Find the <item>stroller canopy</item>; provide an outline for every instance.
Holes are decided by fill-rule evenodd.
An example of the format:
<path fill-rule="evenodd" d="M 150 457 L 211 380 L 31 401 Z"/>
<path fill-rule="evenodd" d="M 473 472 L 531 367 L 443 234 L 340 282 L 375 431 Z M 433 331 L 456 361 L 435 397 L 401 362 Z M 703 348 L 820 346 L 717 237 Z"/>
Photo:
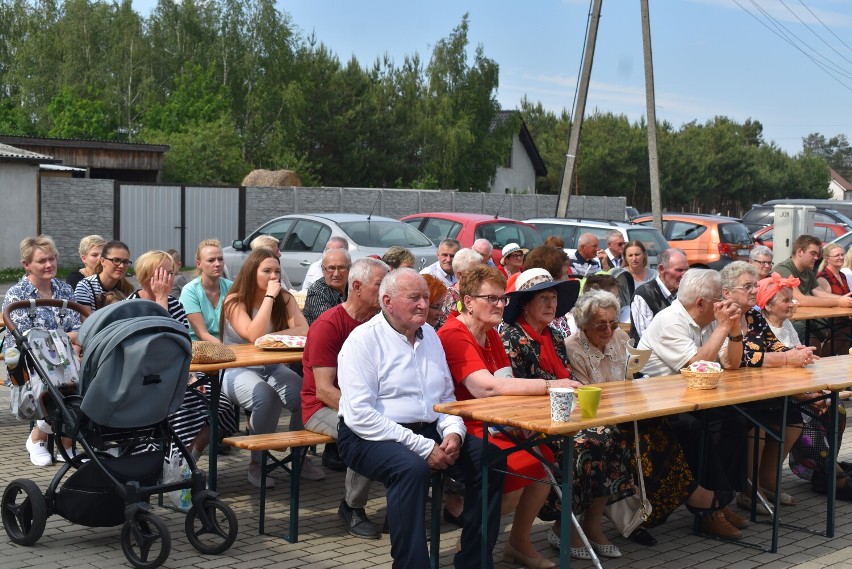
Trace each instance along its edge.
<path fill-rule="evenodd" d="M 96 423 L 106 426 L 120 428 L 142 427 L 159 422 L 178 409 L 183 401 L 191 357 L 191 342 L 187 329 L 169 315 L 168 311 L 156 303 L 148 300 L 136 299 L 119 302 L 94 312 L 84 323 L 78 333 L 78 341 L 83 351 L 79 388 L 82 397 L 81 410 Z"/>

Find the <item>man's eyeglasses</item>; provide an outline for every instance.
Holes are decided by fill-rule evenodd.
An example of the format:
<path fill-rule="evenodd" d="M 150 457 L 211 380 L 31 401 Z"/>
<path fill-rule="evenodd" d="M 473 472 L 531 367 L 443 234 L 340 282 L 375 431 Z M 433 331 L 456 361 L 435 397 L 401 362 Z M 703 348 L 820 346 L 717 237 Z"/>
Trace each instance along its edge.
<path fill-rule="evenodd" d="M 606 329 L 615 330 L 619 325 L 619 321 L 605 321 L 603 322 L 599 322 L 594 324 L 593 326 L 596 330 L 601 331 L 605 331 Z"/>
<path fill-rule="evenodd" d="M 112 258 L 102 257 L 102 260 L 106 260 L 117 266 L 123 266 L 127 267 L 132 265 L 132 261 L 128 259 Z"/>
<path fill-rule="evenodd" d="M 321 268 L 326 272 L 330 274 L 337 272 L 342 273 L 347 271 L 351 268 L 348 266 L 331 266 L 325 267 L 325 266 Z"/>
<path fill-rule="evenodd" d="M 489 304 L 494 305 L 502 304 L 504 306 L 508 305 L 511 299 L 507 296 L 487 295 L 473 295 L 473 298 L 477 298 L 481 299 L 486 300 Z"/>
<path fill-rule="evenodd" d="M 609 246 L 614 246 L 621 247 L 625 245 L 624 241 L 620 242 L 609 243 Z"/>

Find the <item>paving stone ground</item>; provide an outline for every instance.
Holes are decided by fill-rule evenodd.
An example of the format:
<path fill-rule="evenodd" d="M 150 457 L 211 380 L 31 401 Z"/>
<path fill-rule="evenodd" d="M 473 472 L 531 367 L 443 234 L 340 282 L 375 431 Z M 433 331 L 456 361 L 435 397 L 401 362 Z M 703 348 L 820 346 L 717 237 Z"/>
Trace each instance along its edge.
<path fill-rule="evenodd" d="M 259 491 L 245 481 L 249 454 L 235 450 L 220 459 L 219 494 L 236 512 L 239 522 L 239 537 L 232 548 L 220 556 L 202 556 L 189 544 L 183 531 L 184 514 L 163 508 L 154 508 L 165 520 L 172 534 L 172 552 L 164 568 L 248 568 L 273 566 L 277 568 L 382 568 L 391 566 L 389 537 L 374 541 L 350 538 L 338 520 L 336 511 L 343 490 L 343 474 L 329 471 L 325 480 L 302 482 L 299 543 L 291 544 L 274 535 L 258 535 L 257 515 Z M 656 547 L 644 548 L 619 537 L 613 540 L 625 555 L 620 559 L 605 560 L 602 565 L 609 569 L 679 568 L 683 567 L 741 569 L 754 567 L 820 569 L 830 567 L 852 567 L 852 503 L 838 503 L 835 538 L 831 539 L 783 527 L 777 554 L 693 535 L 690 516 L 682 508 L 663 526 L 652 530 L 660 543 Z M 119 543 L 120 528 L 88 528 L 72 524 L 57 516 L 52 516 L 40 541 L 30 548 L 12 544 L 4 532 L 0 532 L 0 568 L 54 567 L 97 568 L 128 567 Z M 0 386 L 0 447 L 5 450 L 0 465 L 0 488 L 17 478 L 30 478 L 44 490 L 59 466 L 40 468 L 30 465 L 24 445 L 29 425 L 17 421 L 8 411 L 9 389 Z M 784 490 L 799 497 L 800 505 L 784 508 L 784 521 L 824 530 L 825 498 L 785 470 Z M 286 477 L 268 495 L 267 532 L 286 532 L 288 489 Z M 441 567 L 452 567 L 453 548 L 460 531 L 444 523 L 441 538 Z M 386 509 L 383 487 L 375 486 L 366 512 L 378 525 L 383 521 Z M 534 541 L 544 555 L 556 560 L 558 555 L 548 548 L 546 537 L 549 525 L 539 521 L 534 527 Z M 770 526 L 759 524 L 744 531 L 747 540 L 769 545 Z M 504 569 L 519 566 L 502 561 L 502 551 L 512 518 L 506 517 L 495 552 L 498 568 Z M 852 457 L 852 443 L 845 442 L 840 456 Z M 589 562 L 573 561 L 571 567 L 592 567 Z M 205 457 L 199 462 L 204 469 L 208 465 Z M 282 417 L 281 428 L 286 426 L 288 417 Z"/>

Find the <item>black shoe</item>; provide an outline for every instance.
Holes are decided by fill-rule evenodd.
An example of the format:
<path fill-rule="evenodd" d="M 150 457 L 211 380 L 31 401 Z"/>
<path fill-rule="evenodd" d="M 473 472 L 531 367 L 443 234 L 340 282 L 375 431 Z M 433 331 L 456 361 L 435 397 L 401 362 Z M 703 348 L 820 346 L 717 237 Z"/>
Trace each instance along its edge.
<path fill-rule="evenodd" d="M 652 546 L 657 545 L 658 542 L 646 528 L 639 527 L 630 534 L 629 539 L 637 544 L 642 545 L 648 547 Z"/>
<path fill-rule="evenodd" d="M 346 504 L 345 500 L 342 500 L 338 510 L 338 515 L 347 527 L 348 533 L 355 537 L 366 539 L 379 539 L 381 535 L 367 517 L 363 508 L 351 508 Z"/>
<path fill-rule="evenodd" d="M 449 510 L 445 506 L 443 509 L 443 517 L 444 521 L 450 524 L 454 525 L 458 527 L 463 527 L 463 522 L 462 515 L 454 516 L 456 515 L 451 514 Z"/>
<path fill-rule="evenodd" d="M 338 451 L 337 445 L 333 443 L 327 443 L 325 446 L 322 456 L 322 465 L 332 471 L 343 472 L 347 469 L 346 465 L 340 457 Z"/>
<path fill-rule="evenodd" d="M 836 499 L 846 501 L 852 501 L 852 479 L 840 475 L 836 478 L 838 483 L 845 479 L 844 486 L 836 485 Z M 818 470 L 814 470 L 811 479 L 812 490 L 817 493 L 823 494 L 827 494 L 827 482 L 825 474 Z"/>

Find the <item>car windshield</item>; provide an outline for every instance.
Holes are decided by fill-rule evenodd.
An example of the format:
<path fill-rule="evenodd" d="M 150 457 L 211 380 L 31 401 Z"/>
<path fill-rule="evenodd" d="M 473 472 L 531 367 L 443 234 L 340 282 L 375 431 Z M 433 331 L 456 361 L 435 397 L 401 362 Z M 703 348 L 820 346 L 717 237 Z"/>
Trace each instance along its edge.
<path fill-rule="evenodd" d="M 387 248 L 395 245 L 407 248 L 418 247 L 434 247 L 430 240 L 418 231 L 406 223 L 395 221 L 369 220 L 342 222 L 337 225 L 347 234 L 350 239 L 360 246 L 366 247 Z"/>
<path fill-rule="evenodd" d="M 649 256 L 656 256 L 669 247 L 668 243 L 659 231 L 654 228 L 644 228 L 636 227 L 636 228 L 627 228 L 628 238 L 630 241 L 637 240 L 643 243 Z"/>
<path fill-rule="evenodd" d="M 542 245 L 543 241 L 537 230 L 532 227 L 518 223 L 504 222 L 497 221 L 489 223 L 484 223 L 477 226 L 475 232 L 475 238 L 484 238 L 490 241 L 495 249 L 501 249 L 506 245 L 510 243 L 516 243 L 523 248 L 530 249 Z"/>

